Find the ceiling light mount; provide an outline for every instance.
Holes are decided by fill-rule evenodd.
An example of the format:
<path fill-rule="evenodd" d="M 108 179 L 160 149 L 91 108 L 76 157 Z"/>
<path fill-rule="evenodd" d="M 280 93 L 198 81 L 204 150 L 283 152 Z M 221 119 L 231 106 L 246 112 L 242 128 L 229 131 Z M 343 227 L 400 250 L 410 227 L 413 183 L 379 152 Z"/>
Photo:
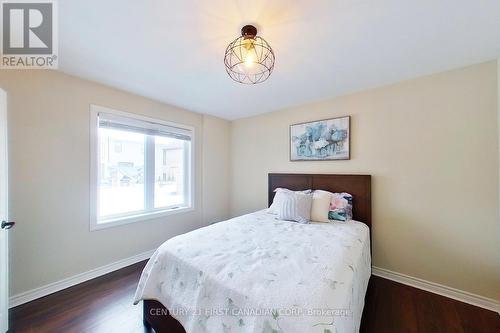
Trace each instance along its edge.
<path fill-rule="evenodd" d="M 247 39 L 250 38 L 255 38 L 257 35 L 257 29 L 255 26 L 251 25 L 245 25 L 241 30 L 241 35 Z"/>
<path fill-rule="evenodd" d="M 252 25 L 244 25 L 241 30 L 241 36 L 237 38 L 227 46 L 224 58 L 225 70 L 231 78 L 239 83 L 248 84 L 255 84 L 263 82 L 268 79 L 274 69 L 275 57 L 274 53 L 270 45 L 261 37 L 257 35 L 257 28 Z"/>

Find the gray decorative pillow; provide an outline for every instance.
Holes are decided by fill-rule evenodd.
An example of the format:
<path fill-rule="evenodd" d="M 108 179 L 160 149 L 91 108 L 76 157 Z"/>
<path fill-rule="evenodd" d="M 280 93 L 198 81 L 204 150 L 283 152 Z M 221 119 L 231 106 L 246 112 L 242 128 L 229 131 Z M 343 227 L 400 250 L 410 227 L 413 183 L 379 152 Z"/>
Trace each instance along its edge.
<path fill-rule="evenodd" d="M 279 208 L 278 215 L 278 219 L 298 222 L 301 223 L 308 223 L 310 219 L 312 200 L 312 194 L 301 193 L 297 192 L 286 192 L 283 196 L 281 204 Z"/>
<path fill-rule="evenodd" d="M 280 210 L 283 199 L 287 192 L 288 193 L 304 193 L 308 194 L 313 192 L 310 189 L 301 191 L 294 191 L 284 188 L 277 188 L 274 190 L 275 194 L 273 201 L 271 205 L 268 209 L 267 212 L 273 214 L 278 214 L 279 210 Z"/>

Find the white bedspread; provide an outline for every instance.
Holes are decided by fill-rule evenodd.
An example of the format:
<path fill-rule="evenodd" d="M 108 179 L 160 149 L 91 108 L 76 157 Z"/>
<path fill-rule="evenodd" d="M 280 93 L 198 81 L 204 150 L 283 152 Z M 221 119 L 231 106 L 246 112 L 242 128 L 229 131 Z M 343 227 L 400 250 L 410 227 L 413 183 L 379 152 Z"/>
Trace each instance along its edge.
<path fill-rule="evenodd" d="M 188 333 L 209 332 L 260 332 L 310 333 L 358 332 L 368 282 L 371 272 L 369 229 L 365 224 L 358 222 L 343 223 L 339 222 L 302 224 L 279 220 L 273 215 L 260 211 L 212 225 L 172 238 L 159 247 L 144 269 L 135 296 L 136 305 L 142 299 L 159 300 L 184 327 Z"/>

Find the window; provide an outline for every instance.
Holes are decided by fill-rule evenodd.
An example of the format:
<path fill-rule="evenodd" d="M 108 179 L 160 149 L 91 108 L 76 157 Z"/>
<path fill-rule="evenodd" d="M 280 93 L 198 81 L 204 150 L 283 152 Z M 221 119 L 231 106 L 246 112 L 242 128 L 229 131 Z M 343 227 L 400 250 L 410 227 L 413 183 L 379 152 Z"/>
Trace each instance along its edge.
<path fill-rule="evenodd" d="M 122 151 L 122 144 L 121 142 L 117 142 L 116 144 L 115 142 L 115 152 L 117 153 L 121 153 Z"/>
<path fill-rule="evenodd" d="M 98 229 L 184 211 L 192 209 L 192 183 L 192 154 L 193 128 L 142 117 L 96 106 L 91 106 L 92 139 L 92 179 L 91 212 L 92 216 L 91 229 Z"/>

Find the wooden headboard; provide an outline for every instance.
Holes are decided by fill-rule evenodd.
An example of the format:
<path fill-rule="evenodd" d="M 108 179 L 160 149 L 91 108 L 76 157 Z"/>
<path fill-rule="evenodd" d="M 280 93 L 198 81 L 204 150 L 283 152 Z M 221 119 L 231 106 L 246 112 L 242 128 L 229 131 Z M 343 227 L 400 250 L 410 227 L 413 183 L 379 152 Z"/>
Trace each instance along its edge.
<path fill-rule="evenodd" d="M 268 205 L 270 206 L 273 200 L 275 194 L 274 190 L 277 188 L 287 188 L 291 190 L 304 190 L 308 189 L 317 190 L 324 190 L 332 192 L 347 192 L 353 196 L 353 219 L 365 223 L 371 228 L 372 217 L 371 214 L 371 175 L 351 175 L 329 174 L 296 174 L 270 173 L 268 176 Z"/>

